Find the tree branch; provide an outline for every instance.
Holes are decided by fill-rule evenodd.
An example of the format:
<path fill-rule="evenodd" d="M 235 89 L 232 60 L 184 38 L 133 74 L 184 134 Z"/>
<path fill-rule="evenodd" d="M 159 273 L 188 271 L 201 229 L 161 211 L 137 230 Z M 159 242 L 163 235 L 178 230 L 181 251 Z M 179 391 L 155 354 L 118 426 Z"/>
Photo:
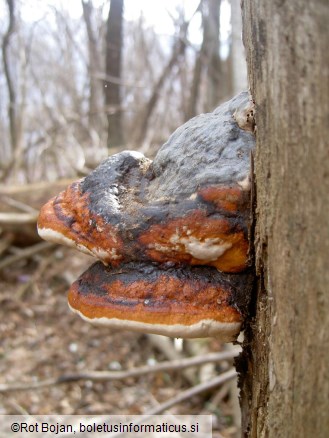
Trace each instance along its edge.
<path fill-rule="evenodd" d="M 236 348 L 231 351 L 227 351 L 199 356 L 191 358 L 179 359 L 179 360 L 163 362 L 153 366 L 144 366 L 125 371 L 117 371 L 113 372 L 109 371 L 99 371 L 80 373 L 68 375 L 64 375 L 59 377 L 37 382 L 25 383 L 20 383 L 11 385 L 7 384 L 0 384 L 0 393 L 22 390 L 38 389 L 65 383 L 76 382 L 82 380 L 103 381 L 118 380 L 122 380 L 127 378 L 138 377 L 152 373 L 179 370 L 189 367 L 201 365 L 208 362 L 217 362 L 232 359 L 237 356 L 240 351 L 240 348 Z M 205 384 L 196 386 L 200 387 Z M 220 381 L 217 385 L 221 383 Z"/>
<path fill-rule="evenodd" d="M 172 398 L 163 403 L 147 412 L 146 415 L 154 415 L 159 414 L 173 406 L 177 404 L 187 400 L 194 396 L 206 391 L 210 390 L 236 377 L 237 375 L 236 371 L 232 368 L 211 380 L 194 386 Z"/>

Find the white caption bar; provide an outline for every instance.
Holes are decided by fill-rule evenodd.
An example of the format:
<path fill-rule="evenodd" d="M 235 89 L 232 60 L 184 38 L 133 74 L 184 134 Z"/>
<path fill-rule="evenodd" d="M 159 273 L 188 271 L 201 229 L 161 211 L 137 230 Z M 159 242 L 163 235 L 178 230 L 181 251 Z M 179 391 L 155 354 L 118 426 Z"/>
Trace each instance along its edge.
<path fill-rule="evenodd" d="M 81 438 L 87 437 L 126 438 L 201 438 L 212 438 L 212 419 L 211 415 L 173 415 L 131 416 L 115 415 L 93 416 L 77 416 L 56 415 L 46 416 L 0 415 L 0 438 L 68 438 L 72 437 Z"/>

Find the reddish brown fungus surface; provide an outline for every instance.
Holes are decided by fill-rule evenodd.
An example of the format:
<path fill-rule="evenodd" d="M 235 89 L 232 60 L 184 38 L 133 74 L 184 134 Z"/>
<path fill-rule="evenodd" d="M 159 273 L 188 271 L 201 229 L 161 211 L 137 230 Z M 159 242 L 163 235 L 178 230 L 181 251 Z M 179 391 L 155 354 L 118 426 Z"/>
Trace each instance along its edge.
<path fill-rule="evenodd" d="M 138 152 L 125 151 L 108 158 L 87 177 L 73 184 L 42 207 L 38 222 L 38 231 L 43 238 L 71 246 L 92 255 L 101 261 L 86 271 L 70 289 L 69 299 L 70 307 L 86 319 L 130 329 L 184 337 L 217 335 L 228 341 L 238 334 L 249 297 L 250 287 L 249 229 L 250 225 L 250 155 L 255 143 L 250 117 L 251 102 L 248 93 L 242 93 L 210 113 L 197 116 L 175 131 L 159 151 L 153 162 Z"/>

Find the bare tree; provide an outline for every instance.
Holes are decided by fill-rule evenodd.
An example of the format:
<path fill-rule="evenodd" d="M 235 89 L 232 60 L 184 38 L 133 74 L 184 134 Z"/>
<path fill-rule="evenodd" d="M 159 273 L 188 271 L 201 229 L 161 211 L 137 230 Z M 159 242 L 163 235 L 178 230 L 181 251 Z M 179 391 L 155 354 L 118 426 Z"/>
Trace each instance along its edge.
<path fill-rule="evenodd" d="M 12 45 L 12 38 L 16 31 L 17 22 L 15 14 L 16 14 L 16 5 L 14 0 L 7 0 L 8 14 L 9 18 L 8 23 L 8 27 L 4 35 L 2 45 L 2 54 L 3 66 L 7 88 L 8 96 L 8 112 L 10 149 L 8 152 L 6 159 L 2 160 L 1 166 L 2 168 L 2 172 L 1 179 L 6 180 L 10 174 L 15 174 L 19 166 L 21 158 L 21 154 L 22 118 L 22 106 L 19 101 L 18 92 L 22 91 L 25 98 L 25 86 L 20 88 L 19 84 L 19 80 L 16 73 L 16 79 L 13 70 L 13 64 L 12 60 L 13 56 Z M 4 139 L 2 143 L 6 143 Z"/>
<path fill-rule="evenodd" d="M 180 27 L 179 35 L 173 46 L 171 57 L 169 59 L 156 83 L 153 88 L 151 95 L 143 111 L 141 119 L 139 122 L 139 127 L 137 136 L 135 141 L 137 145 L 140 145 L 145 137 L 151 118 L 152 113 L 154 110 L 162 89 L 164 85 L 166 80 L 168 80 L 173 68 L 177 64 L 178 60 L 183 54 L 185 50 L 186 46 L 186 35 L 189 23 L 183 22 Z"/>
<path fill-rule="evenodd" d="M 108 117 L 109 145 L 122 146 L 123 140 L 145 149 L 152 145 L 151 155 L 173 130 L 184 121 L 190 94 L 195 52 L 190 46 L 187 33 L 189 24 L 185 7 L 177 7 L 178 16 L 172 17 L 176 31 L 174 35 L 158 35 L 141 16 L 140 21 L 127 23 L 124 36 L 122 32 L 123 12 L 123 0 L 113 0 L 108 19 L 103 21 L 102 7 L 96 7 L 92 0 L 81 0 L 83 15 L 81 20 L 72 17 L 66 6 L 46 6 L 45 15 L 34 22 L 24 21 L 20 15 L 19 3 L 14 0 L 8 0 L 8 22 L 2 34 L 1 99 L 6 109 L 0 113 L 4 135 L 1 146 L 1 178 L 10 181 L 34 181 L 42 179 L 52 180 L 61 176 L 69 177 L 96 165 L 108 152 L 102 145 L 107 132 L 106 119 Z M 213 30 L 206 39 L 209 43 L 206 57 L 200 57 L 201 80 L 196 80 L 197 90 L 197 112 L 206 109 L 206 95 L 215 96 L 218 89 L 216 73 L 219 69 L 215 65 L 218 60 L 218 40 L 219 0 L 202 0 L 216 12 L 211 13 L 205 8 L 205 18 L 212 16 Z M 216 62 L 211 61 L 211 53 L 215 54 Z M 214 38 L 216 42 L 210 48 L 209 44 Z"/>
<path fill-rule="evenodd" d="M 122 68 L 123 32 L 123 12 L 124 0 L 111 0 L 111 4 L 107 22 L 106 45 L 106 79 L 104 84 L 105 90 L 105 98 L 108 116 L 108 147 L 121 146 L 124 144 L 124 139 L 122 127 L 122 111 L 121 86 L 120 81 L 122 77 Z"/>
<path fill-rule="evenodd" d="M 247 331 L 244 360 L 240 364 L 242 390 L 241 391 L 244 437 L 318 437 L 327 437 L 329 432 L 328 413 L 329 373 L 329 271 L 328 267 L 329 249 L 328 221 L 329 215 L 329 147 L 328 143 L 329 91 L 329 59 L 328 52 L 329 28 L 329 5 L 327 1 L 305 0 L 292 0 L 288 2 L 264 2 L 260 0 L 245 0 L 243 4 L 244 41 L 247 52 L 248 69 L 251 91 L 256 104 L 257 142 L 255 165 L 257 197 L 255 250 L 258 279 L 257 293 L 252 311 L 254 317 Z"/>
<path fill-rule="evenodd" d="M 232 27 L 231 42 L 231 47 L 232 81 L 232 87 L 234 95 L 248 88 L 247 79 L 247 68 L 244 49 L 242 41 L 242 22 L 241 13 L 240 0 L 231 0 L 231 23 Z"/>
<path fill-rule="evenodd" d="M 221 0 L 201 0 L 199 7 L 202 15 L 203 39 L 199 52 L 196 57 L 190 93 L 189 102 L 185 119 L 189 119 L 198 113 L 198 105 L 202 91 L 202 85 L 205 81 L 205 95 L 204 104 L 202 110 L 209 111 L 214 109 L 220 102 L 223 97 L 229 94 L 226 85 L 225 71 L 223 68 L 223 63 L 220 58 L 220 14 Z"/>
<path fill-rule="evenodd" d="M 102 71 L 99 46 L 100 45 L 97 40 L 97 36 L 93 24 L 93 5 L 91 0 L 81 0 L 83 11 L 83 15 L 86 26 L 86 28 L 88 39 L 88 56 L 89 92 L 89 128 L 98 131 L 102 130 L 101 110 L 103 107 L 101 83 L 99 76 Z"/>
<path fill-rule="evenodd" d="M 7 3 L 9 15 L 9 20 L 8 27 L 3 39 L 2 48 L 2 53 L 4 70 L 7 86 L 9 98 L 8 109 L 8 113 L 10 132 L 10 136 L 12 151 L 16 151 L 18 142 L 17 137 L 17 103 L 16 88 L 14 84 L 14 79 L 11 71 L 10 70 L 9 50 L 11 38 L 15 31 L 15 0 L 7 0 Z"/>
<path fill-rule="evenodd" d="M 206 41 L 208 64 L 207 71 L 206 107 L 205 108 L 206 111 L 212 111 L 220 102 L 220 101 L 226 93 L 225 87 L 224 74 L 222 64 L 220 57 L 220 18 L 221 0 L 208 0 L 207 9 L 207 14 L 204 12 L 204 38 Z"/>

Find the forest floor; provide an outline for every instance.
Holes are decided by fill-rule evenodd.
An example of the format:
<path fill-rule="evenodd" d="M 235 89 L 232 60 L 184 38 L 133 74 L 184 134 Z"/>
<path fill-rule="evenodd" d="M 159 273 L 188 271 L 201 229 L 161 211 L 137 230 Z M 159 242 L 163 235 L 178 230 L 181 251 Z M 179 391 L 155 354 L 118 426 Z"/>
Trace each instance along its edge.
<path fill-rule="evenodd" d="M 66 248 L 55 247 L 18 261 L 3 269 L 0 274 L 0 384 L 11 385 L 35 383 L 65 375 L 91 371 L 127 370 L 168 360 L 163 351 L 145 335 L 124 331 L 116 331 L 103 326 L 94 326 L 84 321 L 68 309 L 66 294 L 70 284 L 91 264 L 91 258 Z M 92 380 L 82 380 L 26 390 L 0 391 L 0 414 L 26 414 L 37 415 L 60 414 L 78 414 L 82 415 L 115 414 L 136 415 L 144 413 L 193 385 L 181 371 L 151 373 L 138 378 L 103 382 L 96 382 Z M 212 414 L 214 423 L 214 437 L 235 437 L 237 430 L 233 422 L 232 381 L 210 391 L 194 396 L 186 402 L 173 406 L 169 411 L 173 414 Z M 189 357 L 197 352 L 218 352 L 224 347 L 215 339 L 186 341 L 181 352 L 177 351 L 178 356 Z M 226 361 L 210 366 L 210 373 L 214 376 L 228 369 L 231 363 Z M 202 377 L 200 368 L 190 368 L 192 377 L 197 385 Z"/>

